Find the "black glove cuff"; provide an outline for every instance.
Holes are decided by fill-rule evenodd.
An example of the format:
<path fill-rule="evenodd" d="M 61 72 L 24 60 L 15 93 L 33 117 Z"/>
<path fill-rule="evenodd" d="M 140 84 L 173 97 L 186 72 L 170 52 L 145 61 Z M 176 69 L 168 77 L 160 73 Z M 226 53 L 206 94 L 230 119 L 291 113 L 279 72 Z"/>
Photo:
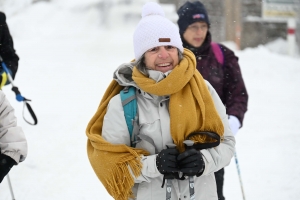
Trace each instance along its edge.
<path fill-rule="evenodd" d="M 11 168 L 12 166 L 17 164 L 15 160 L 11 158 L 11 157 L 4 154 L 0 154 L 0 168 L 4 167 L 7 168 Z"/>
<path fill-rule="evenodd" d="M 202 168 L 196 175 L 197 177 L 201 176 L 203 173 L 205 168 L 204 164 Z"/>

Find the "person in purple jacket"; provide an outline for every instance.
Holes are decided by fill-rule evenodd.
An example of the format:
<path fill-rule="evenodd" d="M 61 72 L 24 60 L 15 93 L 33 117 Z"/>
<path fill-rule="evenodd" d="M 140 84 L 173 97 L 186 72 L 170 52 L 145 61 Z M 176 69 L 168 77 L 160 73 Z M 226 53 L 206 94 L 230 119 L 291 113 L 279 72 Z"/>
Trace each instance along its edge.
<path fill-rule="evenodd" d="M 197 68 L 203 77 L 214 87 L 226 108 L 230 127 L 234 136 L 238 131 L 242 126 L 245 113 L 247 110 L 248 96 L 246 88 L 242 77 L 241 70 L 238 63 L 238 59 L 232 51 L 223 45 L 214 43 L 212 43 L 211 34 L 209 30 L 210 24 L 207 12 L 204 6 L 201 2 L 198 1 L 194 2 L 187 2 L 180 7 L 177 12 L 179 18 L 177 23 L 178 23 L 180 34 L 184 47 L 191 50 L 195 54 L 197 61 Z M 216 172 L 215 173 L 218 197 L 219 200 L 224 200 L 223 190 L 224 178 L 224 168 Z M 224 62 L 221 62 L 216 58 L 221 56 L 216 54 L 216 51 L 213 50 L 217 46 L 222 57 Z"/>

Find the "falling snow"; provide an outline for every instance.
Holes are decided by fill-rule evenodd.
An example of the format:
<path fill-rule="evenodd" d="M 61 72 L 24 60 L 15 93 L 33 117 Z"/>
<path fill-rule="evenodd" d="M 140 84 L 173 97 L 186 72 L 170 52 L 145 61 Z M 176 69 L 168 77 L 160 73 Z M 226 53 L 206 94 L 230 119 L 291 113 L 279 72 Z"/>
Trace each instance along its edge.
<path fill-rule="evenodd" d="M 85 128 L 98 107 L 101 98 L 112 77 L 113 71 L 121 64 L 134 59 L 132 40 L 133 26 L 122 23 L 115 24 L 109 29 L 101 25 L 100 15 L 95 7 L 84 6 L 68 8 L 72 1 L 63 0 L 50 3 L 39 3 L 8 16 L 8 23 L 14 39 L 15 47 L 20 58 L 19 70 L 17 74 L 15 83 L 26 98 L 32 99 L 31 104 L 38 118 L 39 122 L 37 126 L 30 126 L 22 118 L 22 112 L 23 106 L 14 99 L 14 95 L 7 85 L 3 90 L 15 109 L 19 124 L 24 129 L 28 142 L 29 150 L 27 160 L 12 169 L 10 176 L 16 200 L 64 200 L 68 199 L 77 200 L 86 200 L 95 199 L 108 200 L 112 199 L 101 184 L 89 163 L 86 151 L 86 141 Z M 275 42 L 271 44 L 234 52 L 238 57 L 245 82 L 249 95 L 249 104 L 242 129 L 238 133 L 236 147 L 246 199 L 267 200 L 299 199 L 300 169 L 299 165 L 300 157 L 299 135 L 300 125 L 300 58 L 289 57 L 284 50 L 287 46 L 286 41 Z M 234 160 L 225 169 L 225 182 L 224 191 L 226 199 L 237 200 L 242 199 L 240 185 Z M 0 184 L 0 200 L 11 200 L 7 178 Z M 225 42 L 224 44 L 234 49 L 233 43 Z"/>

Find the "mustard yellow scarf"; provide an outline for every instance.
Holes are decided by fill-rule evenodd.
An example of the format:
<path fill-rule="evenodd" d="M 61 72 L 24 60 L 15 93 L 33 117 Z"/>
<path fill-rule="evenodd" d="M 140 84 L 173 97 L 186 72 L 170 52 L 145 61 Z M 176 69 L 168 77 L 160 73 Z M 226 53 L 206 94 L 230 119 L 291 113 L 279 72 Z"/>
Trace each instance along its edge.
<path fill-rule="evenodd" d="M 171 136 L 180 151 L 184 151 L 184 147 L 183 142 L 190 133 L 196 131 L 212 131 L 217 133 L 222 137 L 224 133 L 224 128 L 221 120 L 215 108 L 214 103 L 202 76 L 196 69 L 196 62 L 194 54 L 190 51 L 184 48 L 184 57 L 181 61 L 166 78 L 157 83 L 153 80 L 140 73 L 135 66 L 133 69 L 132 78 L 142 90 L 151 94 L 162 96 L 165 95 L 170 95 L 169 109 L 170 115 Z M 127 166 L 130 166 L 134 175 L 139 177 L 142 166 L 140 159 L 140 155 L 148 155 L 148 152 L 141 149 L 132 148 L 125 145 L 114 145 L 106 141 L 101 137 L 102 131 L 103 119 L 106 112 L 107 106 L 111 98 L 120 92 L 122 88 L 117 82 L 113 80 L 107 89 L 101 101 L 96 113 L 90 121 L 87 127 L 86 132 L 88 138 L 87 147 L 88 156 L 91 164 L 96 174 L 111 196 L 118 200 L 125 200 L 133 195 L 131 189 L 134 184 L 134 180 L 130 174 Z M 214 140 L 204 135 L 192 139 L 199 143 L 213 142 Z"/>

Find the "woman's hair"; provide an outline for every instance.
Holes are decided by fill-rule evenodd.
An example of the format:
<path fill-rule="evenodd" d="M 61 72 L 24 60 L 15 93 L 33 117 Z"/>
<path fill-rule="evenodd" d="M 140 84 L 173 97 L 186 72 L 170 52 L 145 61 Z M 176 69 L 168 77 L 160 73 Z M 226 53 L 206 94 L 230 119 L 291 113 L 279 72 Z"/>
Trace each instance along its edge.
<path fill-rule="evenodd" d="M 144 75 L 148 75 L 147 69 L 147 65 L 146 67 L 144 60 L 145 60 L 145 53 L 144 53 L 139 60 L 135 61 L 134 64 L 140 72 L 144 74 Z M 183 57 L 183 53 L 178 49 L 177 48 L 178 52 L 179 62 L 181 61 Z"/>

